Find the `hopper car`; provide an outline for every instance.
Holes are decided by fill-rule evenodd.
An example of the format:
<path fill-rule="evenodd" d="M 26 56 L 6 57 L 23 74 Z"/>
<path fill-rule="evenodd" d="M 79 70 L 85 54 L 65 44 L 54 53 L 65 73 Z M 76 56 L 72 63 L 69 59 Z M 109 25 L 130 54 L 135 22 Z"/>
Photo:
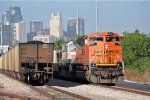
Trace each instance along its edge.
<path fill-rule="evenodd" d="M 54 53 L 54 64 L 53 73 L 54 77 L 63 77 L 67 78 L 76 79 L 76 80 L 81 79 L 86 80 L 93 83 L 115 84 L 124 80 L 124 64 L 122 54 L 122 47 L 121 42 L 122 44 L 122 38 L 119 34 L 112 32 L 103 32 L 101 33 L 94 33 L 84 36 L 81 37 L 73 41 L 67 42 L 69 43 L 64 43 L 61 48 L 55 50 Z"/>
<path fill-rule="evenodd" d="M 45 43 L 36 41 L 36 42 L 19 43 L 17 44 L 13 47 L 7 52 L 0 57 L 0 71 L 5 74 L 10 75 L 10 76 L 26 82 L 30 83 L 33 81 L 35 81 L 41 84 L 48 82 L 48 78 L 52 76 L 53 72 L 53 58 L 54 44 L 52 43 Z"/>

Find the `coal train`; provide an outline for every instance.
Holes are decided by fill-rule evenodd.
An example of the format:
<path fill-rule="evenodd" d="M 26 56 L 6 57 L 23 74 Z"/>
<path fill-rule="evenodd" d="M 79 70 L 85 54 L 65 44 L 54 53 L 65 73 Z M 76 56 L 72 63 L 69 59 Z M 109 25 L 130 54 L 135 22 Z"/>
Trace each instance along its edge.
<path fill-rule="evenodd" d="M 86 80 L 93 83 L 102 83 L 115 84 L 124 80 L 124 63 L 122 59 L 122 49 L 121 42 L 122 38 L 119 34 L 111 32 L 103 32 L 101 33 L 93 33 L 86 36 L 81 36 L 83 37 L 76 39 L 78 40 L 71 41 L 62 45 L 62 47 L 56 50 L 55 53 L 54 60 L 53 73 L 54 77 L 62 77 L 79 80 L 80 79 Z"/>
<path fill-rule="evenodd" d="M 84 36 L 81 37 L 75 40 L 65 43 L 59 48 L 54 50 L 54 44 L 52 43 L 34 42 L 23 43 L 19 43 L 10 49 L 10 50 L 0 57 L 0 72 L 1 72 L 21 80 L 25 81 L 29 83 L 32 81 L 36 81 L 40 83 L 40 84 L 44 84 L 47 83 L 50 77 L 63 77 L 71 79 L 80 80 L 86 80 L 93 83 L 102 83 L 115 84 L 124 80 L 124 64 L 122 54 L 122 45 L 121 47 L 122 38 L 119 34 L 111 32 L 103 32 L 101 33 L 94 33 Z"/>
<path fill-rule="evenodd" d="M 29 83 L 30 83 L 33 81 L 35 81 L 41 84 L 45 84 L 49 79 L 52 75 L 53 71 L 52 64 L 53 66 L 53 58 L 54 44 L 52 43 L 44 43 L 36 41 L 32 42 L 24 43 L 19 43 L 17 44 L 13 47 L 7 52 L 0 57 L 0 72 L 6 74 L 10 76 L 26 82 Z"/>

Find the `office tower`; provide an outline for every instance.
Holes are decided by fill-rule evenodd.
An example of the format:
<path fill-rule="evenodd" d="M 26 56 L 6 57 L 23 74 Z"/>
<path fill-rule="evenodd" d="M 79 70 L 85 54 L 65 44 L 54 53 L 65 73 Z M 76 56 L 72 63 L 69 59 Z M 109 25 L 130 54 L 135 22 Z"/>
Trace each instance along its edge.
<path fill-rule="evenodd" d="M 12 7 L 10 7 L 9 10 L 5 11 L 3 15 L 2 16 L 2 23 L 5 25 L 11 25 L 9 24 L 14 23 L 21 22 L 23 19 L 21 13 L 20 7 L 14 6 Z"/>
<path fill-rule="evenodd" d="M 2 27 L 3 39 L 2 43 L 3 41 L 3 45 L 7 45 L 12 46 L 13 45 L 12 41 L 13 43 L 13 27 L 12 27 L 14 23 L 17 23 L 22 21 L 23 19 L 21 13 L 20 7 L 14 6 L 12 7 L 10 7 L 9 10 L 5 11 L 2 16 L 2 25 L 3 23 Z"/>
<path fill-rule="evenodd" d="M 31 21 L 30 24 L 30 33 L 35 33 L 43 29 L 43 22 L 41 21 Z"/>
<path fill-rule="evenodd" d="M 26 23 L 24 22 L 17 22 L 19 23 L 15 23 L 13 26 L 13 31 L 14 37 L 13 35 L 14 39 L 14 44 L 18 43 L 16 42 L 23 43 L 27 42 L 27 38 L 26 27 Z"/>
<path fill-rule="evenodd" d="M 0 32 L 2 32 L 2 42 L 3 45 L 7 45 L 11 46 L 12 44 L 12 36 L 11 25 L 5 25 L 2 23 L 1 22 L 0 28 Z M 0 42 L 1 40 L 1 34 L 0 36 Z M 2 28 L 2 31 L 1 30 Z"/>
<path fill-rule="evenodd" d="M 81 36 L 85 35 L 84 34 L 84 19 L 82 18 L 78 18 L 78 21 L 77 18 L 69 18 L 68 20 L 67 31 L 67 35 L 66 33 L 67 37 L 75 37 L 76 33 L 77 34 Z"/>
<path fill-rule="evenodd" d="M 5 25 L 10 25 L 11 21 L 11 11 L 5 11 L 2 16 L 2 23 Z"/>
<path fill-rule="evenodd" d="M 50 35 L 52 35 L 58 38 L 61 38 L 63 34 L 62 23 L 61 15 L 58 11 L 58 13 L 53 13 L 51 14 L 50 25 Z"/>

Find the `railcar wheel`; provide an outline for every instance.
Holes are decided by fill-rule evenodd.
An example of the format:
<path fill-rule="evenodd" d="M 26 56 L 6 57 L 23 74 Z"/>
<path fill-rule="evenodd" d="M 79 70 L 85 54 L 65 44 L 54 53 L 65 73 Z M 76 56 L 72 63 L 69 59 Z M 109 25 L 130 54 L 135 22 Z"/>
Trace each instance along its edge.
<path fill-rule="evenodd" d="M 39 81 L 42 86 L 43 85 L 44 85 L 46 81 L 46 76 L 42 74 L 43 75 L 41 75 L 39 80 L 41 81 Z"/>
<path fill-rule="evenodd" d="M 90 74 L 86 72 L 85 75 L 86 80 L 90 82 Z"/>

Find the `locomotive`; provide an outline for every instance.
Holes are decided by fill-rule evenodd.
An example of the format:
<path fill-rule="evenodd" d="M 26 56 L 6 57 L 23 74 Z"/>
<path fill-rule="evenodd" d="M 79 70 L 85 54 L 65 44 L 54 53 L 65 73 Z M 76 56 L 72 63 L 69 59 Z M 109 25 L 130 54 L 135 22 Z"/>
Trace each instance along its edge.
<path fill-rule="evenodd" d="M 76 79 L 86 80 L 93 83 L 98 83 L 115 84 L 124 80 L 124 63 L 122 59 L 122 48 L 121 43 L 122 38 L 119 34 L 112 32 L 103 32 L 101 33 L 94 33 L 84 36 L 81 37 L 73 41 L 71 41 L 62 45 L 61 48 L 55 50 L 54 53 L 54 57 L 53 76 L 56 77 L 63 77 L 67 78 Z"/>

